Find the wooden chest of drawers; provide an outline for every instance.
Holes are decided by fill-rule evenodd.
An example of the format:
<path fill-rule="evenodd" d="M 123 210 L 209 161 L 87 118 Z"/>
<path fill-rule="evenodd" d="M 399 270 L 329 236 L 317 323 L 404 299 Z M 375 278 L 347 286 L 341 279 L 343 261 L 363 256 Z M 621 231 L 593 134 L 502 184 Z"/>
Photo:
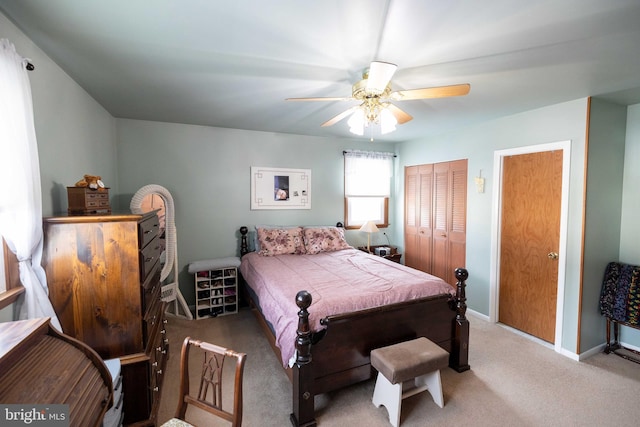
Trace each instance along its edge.
<path fill-rule="evenodd" d="M 124 405 L 124 424 L 129 425 L 154 425 L 159 403 L 163 372 L 167 361 L 168 345 L 166 338 L 164 312 L 167 304 L 161 301 L 160 258 L 162 247 L 159 236 L 159 223 L 156 212 L 139 215 L 130 214 L 118 215 L 67 216 L 44 218 L 44 245 L 43 264 L 47 277 L 51 301 L 65 333 L 85 342 L 106 359 L 120 358 L 123 381 Z"/>

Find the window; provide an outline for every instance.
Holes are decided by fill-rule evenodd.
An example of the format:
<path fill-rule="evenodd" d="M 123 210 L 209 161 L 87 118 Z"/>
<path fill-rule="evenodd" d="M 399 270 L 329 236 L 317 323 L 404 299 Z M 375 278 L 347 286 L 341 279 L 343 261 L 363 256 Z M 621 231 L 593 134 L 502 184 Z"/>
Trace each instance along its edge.
<path fill-rule="evenodd" d="M 391 179 L 393 175 L 393 153 L 354 151 L 344 151 L 345 165 L 345 227 L 349 229 L 358 228 L 368 221 L 374 221 L 378 226 L 383 228 L 388 226 L 388 209 L 391 186 Z"/>
<path fill-rule="evenodd" d="M 15 256 L 6 245 L 4 239 L 0 235 L 0 309 L 6 307 L 15 302 L 19 295 L 24 292 L 24 288 L 20 282 L 18 264 L 17 258 Z"/>

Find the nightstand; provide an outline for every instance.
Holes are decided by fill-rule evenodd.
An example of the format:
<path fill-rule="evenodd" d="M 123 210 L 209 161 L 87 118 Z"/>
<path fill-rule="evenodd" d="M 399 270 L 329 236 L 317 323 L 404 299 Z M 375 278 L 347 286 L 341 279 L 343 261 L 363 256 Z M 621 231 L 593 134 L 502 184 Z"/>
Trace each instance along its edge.
<path fill-rule="evenodd" d="M 398 253 L 397 248 L 392 246 L 384 245 L 380 245 L 372 246 L 374 245 L 370 246 L 370 252 L 367 249 L 367 247 L 359 247 L 357 248 L 361 250 L 375 255 L 375 248 L 382 247 L 389 247 L 391 252 L 390 254 L 382 256 L 385 258 L 394 262 L 399 263 L 401 259 L 402 255 L 401 253 Z"/>

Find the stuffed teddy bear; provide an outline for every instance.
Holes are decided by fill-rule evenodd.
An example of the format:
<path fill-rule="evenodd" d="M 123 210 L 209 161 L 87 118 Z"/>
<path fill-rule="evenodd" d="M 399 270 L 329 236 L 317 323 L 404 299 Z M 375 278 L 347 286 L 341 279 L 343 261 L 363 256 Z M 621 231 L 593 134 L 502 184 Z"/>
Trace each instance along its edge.
<path fill-rule="evenodd" d="M 83 179 L 75 183 L 75 187 L 87 187 L 94 190 L 106 187 L 102 181 L 100 176 L 89 175 L 85 174 Z"/>

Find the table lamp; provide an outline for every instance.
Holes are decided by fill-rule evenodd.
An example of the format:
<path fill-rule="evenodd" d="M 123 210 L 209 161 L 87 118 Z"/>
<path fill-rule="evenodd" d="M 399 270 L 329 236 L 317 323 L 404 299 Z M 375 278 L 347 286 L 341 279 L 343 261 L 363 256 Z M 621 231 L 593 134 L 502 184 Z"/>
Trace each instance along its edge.
<path fill-rule="evenodd" d="M 368 238 L 367 251 L 370 252 L 370 239 L 371 233 L 378 232 L 379 232 L 379 230 L 376 225 L 373 221 L 367 221 L 360 229 L 360 231 L 364 231 L 364 232 L 368 233 Z"/>

